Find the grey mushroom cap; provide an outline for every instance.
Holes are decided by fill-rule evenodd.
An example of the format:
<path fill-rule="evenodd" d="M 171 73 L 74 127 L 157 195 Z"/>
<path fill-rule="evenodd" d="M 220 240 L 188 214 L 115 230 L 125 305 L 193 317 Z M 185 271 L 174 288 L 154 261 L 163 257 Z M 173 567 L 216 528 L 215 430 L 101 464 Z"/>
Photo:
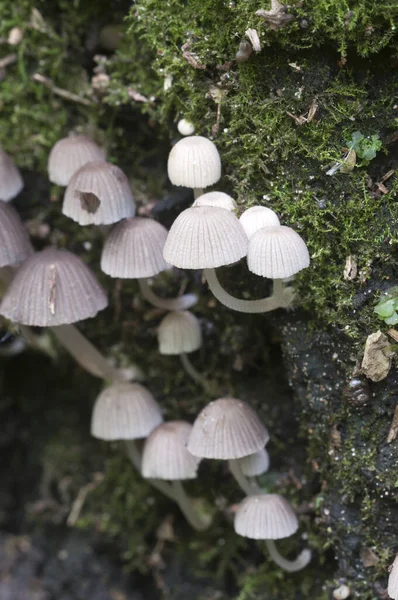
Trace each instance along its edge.
<path fill-rule="evenodd" d="M 398 554 L 397 554 L 391 569 L 388 581 L 388 593 L 390 597 L 394 600 L 398 600 Z"/>
<path fill-rule="evenodd" d="M 55 326 L 74 323 L 94 316 L 107 306 L 107 299 L 104 291 L 89 268 L 82 262 L 80 258 L 68 251 L 49 248 L 43 251 L 35 253 L 22 264 L 5 293 L 0 306 L 0 314 L 13 322 L 33 326 Z"/>
<path fill-rule="evenodd" d="M 176 143 L 169 154 L 168 163 L 168 175 L 171 182 L 177 186 L 183 186 L 191 188 L 205 188 L 217 182 L 221 176 L 221 160 L 217 149 L 213 142 L 206 138 L 201 136 L 187 136 Z"/>
<path fill-rule="evenodd" d="M 51 182 L 61 186 L 67 186 L 75 173 L 86 164 L 95 161 L 101 161 L 105 160 L 105 152 L 96 143 L 86 136 L 82 135 L 72 135 L 61 139 L 55 144 L 51 150 L 48 161 L 48 175 Z"/>
<path fill-rule="evenodd" d="M 22 177 L 19 171 L 11 157 L 6 152 L 0 148 L 0 201 L 8 202 L 18 195 L 24 187 Z"/>
<path fill-rule="evenodd" d="M 34 252 L 29 239 L 28 234 L 18 214 L 10 204 L 0 202 L 0 267 L 14 265 L 23 261 Z"/>
<path fill-rule="evenodd" d="M 256 413 L 248 404 L 240 400 L 232 398 L 220 398 L 207 405 L 200 413 L 194 423 L 187 447 L 189 452 L 198 457 L 224 460 L 241 458 L 262 449 L 269 439 L 269 434 Z"/>
<path fill-rule="evenodd" d="M 246 497 L 239 506 L 235 516 L 234 524 L 235 532 L 241 536 L 253 539 L 274 540 L 285 538 L 294 534 L 298 528 L 298 520 L 289 502 L 284 498 L 277 494 L 261 494 Z"/>
<path fill-rule="evenodd" d="M 200 348 L 202 344 L 202 335 L 199 321 L 190 311 L 176 311 L 168 314 L 164 317 L 159 326 L 158 331 L 159 353 L 165 355 L 175 355 L 193 352 Z"/>

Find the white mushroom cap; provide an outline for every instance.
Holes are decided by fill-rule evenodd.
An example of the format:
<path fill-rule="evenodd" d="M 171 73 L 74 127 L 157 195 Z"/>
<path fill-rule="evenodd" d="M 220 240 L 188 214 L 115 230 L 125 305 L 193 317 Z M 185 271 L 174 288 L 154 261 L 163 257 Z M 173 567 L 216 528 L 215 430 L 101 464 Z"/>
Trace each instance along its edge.
<path fill-rule="evenodd" d="M 264 448 L 254 453 L 236 460 L 243 475 L 250 477 L 255 477 L 264 474 L 268 470 L 270 462 L 269 457 L 267 450 Z"/>
<path fill-rule="evenodd" d="M 88 137 L 81 135 L 73 135 L 60 139 L 53 147 L 50 153 L 48 161 L 48 175 L 51 182 L 61 186 L 67 186 L 75 173 L 82 167 L 88 163 L 96 161 L 101 161 L 105 160 L 105 153 L 103 149 L 98 146 Z"/>
<path fill-rule="evenodd" d="M 223 192 L 213 191 L 204 194 L 198 197 L 194 202 L 192 206 L 194 207 L 199 206 L 210 206 L 222 208 L 231 211 L 235 210 L 237 206 L 235 201 L 232 197 L 227 194 Z"/>
<path fill-rule="evenodd" d="M 189 311 L 170 312 L 164 317 L 159 326 L 158 331 L 159 353 L 165 355 L 175 355 L 193 352 L 202 346 L 202 335 L 199 320 Z"/>
<path fill-rule="evenodd" d="M 231 398 L 222 398 L 208 404 L 200 413 L 193 424 L 193 429 L 187 444 L 188 451 L 195 456 L 214 459 L 235 459 L 252 454 L 263 448 L 269 439 L 269 435 L 255 411 L 246 403 L 240 400 Z"/>
<path fill-rule="evenodd" d="M 257 275 L 273 279 L 283 279 L 291 276 L 308 267 L 310 263 L 309 253 L 306 245 L 303 239 L 291 228 L 284 226 L 278 226 L 276 227 L 268 227 L 258 230 L 250 239 L 247 259 L 249 270 Z"/>
<path fill-rule="evenodd" d="M 185 136 L 189 136 L 193 134 L 195 130 L 195 128 L 193 124 L 184 118 L 177 123 L 177 128 L 180 134 Z"/>
<path fill-rule="evenodd" d="M 101 161 L 97 161 L 86 164 L 74 174 L 65 192 L 62 210 L 63 214 L 69 217 L 81 225 L 95 224 L 95 225 L 115 223 L 124 218 L 133 217 L 135 213 L 135 204 L 128 179 L 121 169 L 115 165 Z"/>
<path fill-rule="evenodd" d="M 34 252 L 29 240 L 28 234 L 22 223 L 18 214 L 12 206 L 4 202 L 0 202 L 0 268 L 5 266 L 14 265 L 24 260 Z"/>
<path fill-rule="evenodd" d="M 249 240 L 256 231 L 265 227 L 272 227 L 279 226 L 280 222 L 278 217 L 274 211 L 264 206 L 253 206 L 243 212 L 239 219 L 240 222 L 246 233 Z"/>
<path fill-rule="evenodd" d="M 235 532 L 239 535 L 252 539 L 273 540 L 289 537 L 297 531 L 298 527 L 298 520 L 289 502 L 284 498 L 277 494 L 261 494 L 246 497 L 240 504 L 236 513 L 234 523 Z"/>
<path fill-rule="evenodd" d="M 20 193 L 24 186 L 23 180 L 19 171 L 11 157 L 4 151 L 0 147 L 0 201 L 8 202 Z"/>
<path fill-rule="evenodd" d="M 186 443 L 192 428 L 191 424 L 184 421 L 172 421 L 158 426 L 151 434 L 145 442 L 142 459 L 142 474 L 144 478 L 150 478 L 166 480 L 183 480 L 196 478 L 200 459 L 191 455 L 186 448 Z"/>
<path fill-rule="evenodd" d="M 390 597 L 394 600 L 398 600 L 398 554 L 397 554 L 392 567 L 390 573 L 388 581 L 388 593 Z"/>
<path fill-rule="evenodd" d="M 0 307 L 0 314 L 4 316 L 13 322 L 33 326 L 55 326 L 74 323 L 94 316 L 107 306 L 106 294 L 87 265 L 77 256 L 67 251 L 50 248 L 43 251 L 35 253 L 25 261 L 19 269 L 4 295 Z"/>
<path fill-rule="evenodd" d="M 246 255 L 248 243 L 247 236 L 235 215 L 225 209 L 208 206 L 202 206 L 188 208 L 181 213 L 174 222 L 169 232 L 163 254 L 166 261 L 179 268 L 190 269 L 214 268 L 236 262 Z"/>
<path fill-rule="evenodd" d="M 138 217 L 123 220 L 112 227 L 105 241 L 101 259 L 101 269 L 111 277 L 124 278 L 145 278 L 154 276 L 169 267 L 163 257 L 163 250 L 168 234 L 167 229 L 153 219 Z"/>
<path fill-rule="evenodd" d="M 94 437 L 108 441 L 123 440 L 132 440 L 147 437 L 163 420 L 159 406 L 149 390 L 137 383 L 116 383 L 104 389 L 97 398 L 93 410 L 91 424 L 91 433 Z"/>
<path fill-rule="evenodd" d="M 168 162 L 168 175 L 171 182 L 177 186 L 183 186 L 191 188 L 205 188 L 217 182 L 221 176 L 221 163 L 219 154 L 215 145 L 208 139 L 201 136 L 189 136 L 182 139 L 174 145 L 169 155 Z"/>

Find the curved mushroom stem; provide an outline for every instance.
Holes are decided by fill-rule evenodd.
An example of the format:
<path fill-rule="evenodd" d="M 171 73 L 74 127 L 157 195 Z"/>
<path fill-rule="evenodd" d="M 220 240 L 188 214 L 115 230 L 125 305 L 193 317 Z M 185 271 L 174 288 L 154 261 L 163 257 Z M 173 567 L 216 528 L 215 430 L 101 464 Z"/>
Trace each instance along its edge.
<path fill-rule="evenodd" d="M 218 279 L 215 269 L 204 269 L 204 274 L 210 289 L 215 297 L 224 305 L 233 310 L 246 313 L 264 313 L 281 308 L 285 308 L 292 304 L 293 296 L 293 292 L 292 288 L 285 287 L 282 280 L 274 280 L 274 284 L 273 293 L 270 297 L 257 300 L 248 300 L 240 299 L 230 295 L 221 285 Z"/>
<path fill-rule="evenodd" d="M 231 473 L 241 489 L 244 493 L 248 495 L 259 494 L 263 493 L 261 489 L 257 483 L 254 479 L 250 480 L 242 473 L 241 469 L 237 460 L 229 460 L 228 465 Z"/>
<path fill-rule="evenodd" d="M 209 527 L 209 523 L 204 521 L 195 509 L 190 498 L 187 495 L 180 481 L 173 481 L 171 484 L 165 481 L 157 479 L 145 479 L 148 483 L 177 504 L 187 520 L 194 529 L 198 531 L 202 531 Z M 128 457 L 139 473 L 141 473 L 141 454 L 134 440 L 129 440 L 125 442 Z"/>
<path fill-rule="evenodd" d="M 280 555 L 280 554 L 276 547 L 274 540 L 265 540 L 266 545 L 270 555 L 273 561 L 284 570 L 288 572 L 295 572 L 300 570 L 306 567 L 309 563 L 311 559 L 311 551 L 308 549 L 304 549 L 294 561 L 289 560 Z"/>
<path fill-rule="evenodd" d="M 141 292 L 144 298 L 154 306 L 169 311 L 182 311 L 188 309 L 196 304 L 198 300 L 197 294 L 188 294 L 172 299 L 161 298 L 154 293 L 149 284 L 147 278 L 140 278 L 138 280 Z"/>
<path fill-rule="evenodd" d="M 187 495 L 181 481 L 173 481 L 172 485 L 175 495 L 175 500 L 180 508 L 184 515 L 187 520 L 196 531 L 203 531 L 208 528 L 210 523 L 206 521 L 201 518 L 200 514 L 196 511 L 192 503 L 192 501 Z"/>
<path fill-rule="evenodd" d="M 203 195 L 204 192 L 202 188 L 194 188 L 193 190 L 194 196 L 194 200 L 195 200 L 202 195 Z"/>

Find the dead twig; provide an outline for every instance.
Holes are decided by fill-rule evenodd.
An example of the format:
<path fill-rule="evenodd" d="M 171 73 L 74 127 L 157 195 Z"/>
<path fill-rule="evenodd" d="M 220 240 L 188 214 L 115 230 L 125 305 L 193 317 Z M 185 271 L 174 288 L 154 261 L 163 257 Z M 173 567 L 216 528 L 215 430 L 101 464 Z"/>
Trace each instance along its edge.
<path fill-rule="evenodd" d="M 35 73 L 32 78 L 36 82 L 40 83 L 49 89 L 55 94 L 61 97 L 76 103 L 79 103 L 86 106 L 91 106 L 93 102 L 69 91 L 58 87 L 48 78 L 38 73 Z"/>

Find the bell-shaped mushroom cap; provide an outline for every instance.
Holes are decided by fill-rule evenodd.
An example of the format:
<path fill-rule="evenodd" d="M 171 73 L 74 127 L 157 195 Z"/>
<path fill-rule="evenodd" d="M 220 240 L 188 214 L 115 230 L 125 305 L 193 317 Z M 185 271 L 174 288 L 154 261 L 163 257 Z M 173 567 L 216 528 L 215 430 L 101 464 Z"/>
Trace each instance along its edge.
<path fill-rule="evenodd" d="M 194 207 L 199 206 L 211 206 L 225 209 L 231 211 L 235 210 L 237 206 L 235 201 L 232 197 L 227 194 L 223 192 L 214 191 L 203 194 L 197 198 L 194 202 L 192 206 Z"/>
<path fill-rule="evenodd" d="M 308 267 L 310 263 L 309 253 L 306 244 L 299 234 L 289 227 L 283 226 L 267 227 L 259 230 L 249 239 L 249 248 L 247 257 L 249 270 L 257 275 L 273 279 L 283 279 L 291 276 Z"/>
<path fill-rule="evenodd" d="M 97 398 L 93 410 L 91 424 L 91 433 L 94 437 L 108 441 L 121 440 L 132 440 L 146 437 L 163 421 L 160 408 L 153 396 L 145 387 L 136 383 L 116 383 L 104 389 Z"/>
<path fill-rule="evenodd" d="M 298 528 L 298 520 L 289 502 L 284 498 L 277 494 L 263 494 L 247 496 L 240 504 L 235 515 L 234 525 L 235 532 L 241 536 L 253 539 L 264 539 L 275 540 L 288 537 L 295 533 Z"/>
<path fill-rule="evenodd" d="M 200 459 L 191 455 L 186 448 L 186 443 L 192 428 L 191 424 L 184 421 L 172 421 L 158 426 L 151 434 L 145 442 L 142 459 L 142 474 L 144 478 L 150 478 L 168 480 L 183 480 L 196 478 Z"/>
<path fill-rule="evenodd" d="M 106 239 L 101 258 L 101 269 L 111 277 L 124 278 L 143 278 L 152 277 L 169 267 L 163 257 L 163 250 L 168 234 L 166 228 L 156 221 L 148 218 L 136 217 L 125 219 L 113 226 Z"/>
<path fill-rule="evenodd" d="M 75 173 L 82 167 L 88 163 L 95 161 L 101 161 L 105 160 L 105 152 L 88 137 L 81 135 L 73 135 L 60 139 L 53 147 L 50 153 L 48 163 L 48 175 L 51 182 L 61 186 L 67 186 Z"/>
<path fill-rule="evenodd" d="M 208 206 L 201 206 L 188 208 L 181 213 L 174 222 L 169 232 L 164 249 L 163 255 L 166 261 L 177 267 L 185 269 L 193 269 L 214 268 L 236 262 L 246 255 L 248 243 L 247 237 L 237 218 L 230 211 L 220 208 Z"/>
<path fill-rule="evenodd" d="M 215 145 L 208 139 L 201 136 L 189 136 L 182 139 L 174 145 L 169 155 L 168 162 L 168 175 L 171 182 L 177 186 L 183 186 L 191 188 L 205 188 L 217 182 L 221 176 L 221 163 L 219 154 Z"/>
<path fill-rule="evenodd" d="M 115 223 L 124 218 L 133 217 L 135 213 L 135 205 L 129 182 L 122 170 L 115 165 L 102 161 L 95 161 L 87 164 L 78 170 L 71 179 L 65 192 L 62 211 L 65 215 L 82 225 L 94 224 L 98 225 Z"/>
<path fill-rule="evenodd" d="M 89 268 L 75 255 L 67 251 L 49 248 L 43 251 L 35 253 L 23 263 L 5 293 L 0 306 L 0 314 L 16 323 L 34 326 L 55 326 L 74 323 L 94 316 L 107 306 L 107 299 L 104 291 Z"/>
<path fill-rule="evenodd" d="M 250 477 L 255 477 L 261 475 L 267 471 L 269 467 L 269 456 L 267 450 L 264 448 L 257 452 L 241 458 L 236 461 L 239 465 L 240 470 L 245 476 Z"/>
<path fill-rule="evenodd" d="M 249 239 L 251 238 L 256 231 L 265 227 L 275 227 L 281 225 L 278 217 L 274 211 L 266 207 L 260 206 L 253 206 L 243 212 L 239 219 L 239 220 Z"/>
<path fill-rule="evenodd" d="M 394 600 L 398 600 L 398 553 L 392 567 L 390 573 L 388 581 L 388 595 Z"/>
<path fill-rule="evenodd" d="M 24 184 L 20 173 L 11 157 L 4 151 L 0 147 L 0 201 L 8 202 L 18 195 L 23 188 Z"/>
<path fill-rule="evenodd" d="M 159 326 L 158 331 L 159 353 L 165 355 L 175 355 L 193 352 L 202 346 L 202 335 L 199 321 L 190 311 L 178 311 L 169 313 L 164 317 Z"/>
<path fill-rule="evenodd" d="M 25 259 L 34 252 L 29 240 L 28 234 L 23 225 L 18 214 L 11 205 L 0 201 L 0 267 L 11 265 L 21 262 Z"/>
<path fill-rule="evenodd" d="M 235 459 L 252 454 L 263 448 L 269 439 L 269 435 L 255 411 L 246 403 L 240 400 L 231 398 L 222 398 L 208 404 L 200 413 L 193 424 L 193 429 L 187 444 L 188 451 L 195 456 L 203 458 L 222 459 Z"/>

